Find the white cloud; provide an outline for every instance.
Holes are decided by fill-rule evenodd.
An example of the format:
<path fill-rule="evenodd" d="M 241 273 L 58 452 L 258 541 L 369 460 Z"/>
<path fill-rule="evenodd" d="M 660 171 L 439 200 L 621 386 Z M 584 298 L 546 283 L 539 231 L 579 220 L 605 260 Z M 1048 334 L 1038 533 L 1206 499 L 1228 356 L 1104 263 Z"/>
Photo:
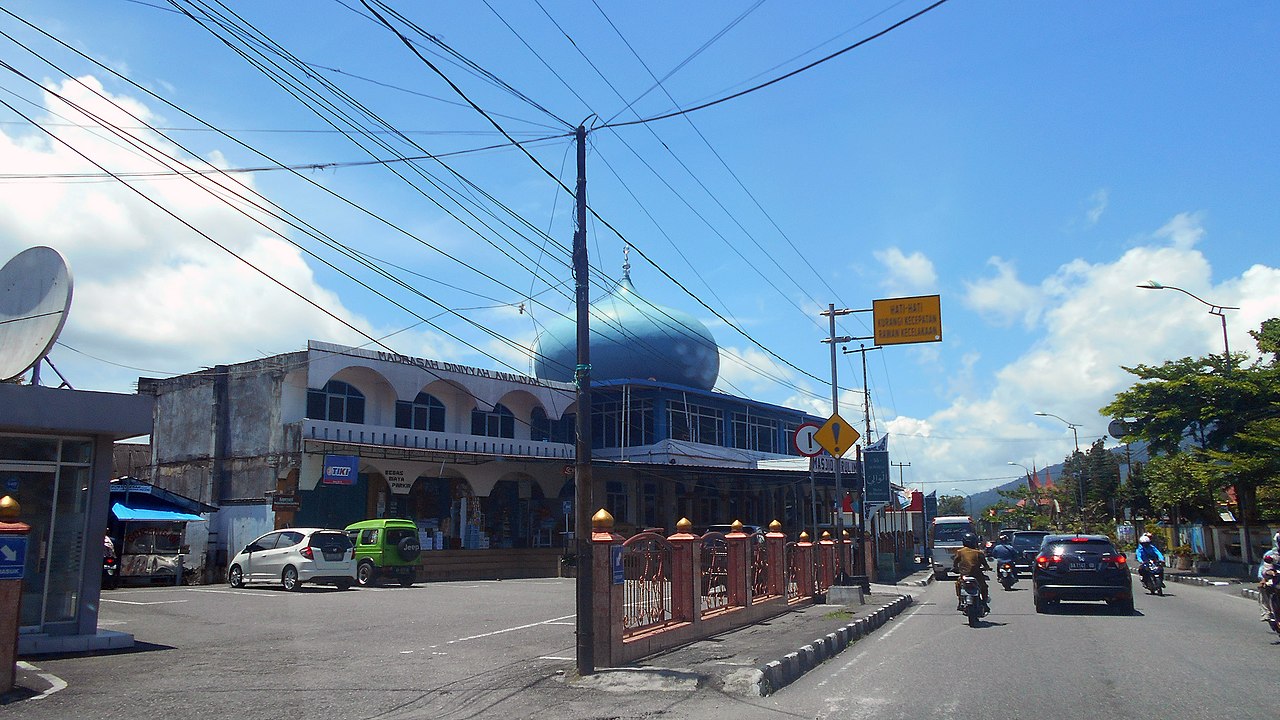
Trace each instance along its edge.
<path fill-rule="evenodd" d="M 1077 424 L 1081 448 L 1106 435 L 1107 421 L 1097 411 L 1134 380 L 1120 365 L 1157 364 L 1169 359 L 1223 352 L 1220 319 L 1207 313 L 1208 308 L 1177 292 L 1138 289 L 1149 278 L 1187 290 L 1207 300 L 1240 307 L 1238 311 L 1227 310 L 1232 351 L 1257 350 L 1247 333 L 1280 309 L 1280 269 L 1258 264 L 1236 277 L 1214 283 L 1208 259 L 1195 246 L 1207 235 L 1198 214 L 1182 213 L 1153 233 L 1145 244 L 1130 249 L 1114 260 L 1094 263 L 1078 260 L 1065 264 L 1038 284 L 1043 298 L 1039 336 L 1023 354 L 998 369 L 990 386 L 965 381 L 950 384 L 956 394 L 949 406 L 924 418 L 896 417 L 888 422 L 889 431 L 899 434 L 895 447 L 913 462 L 913 477 L 942 480 L 944 484 L 927 486 L 949 491 L 946 478 L 992 480 L 961 485 L 965 492 L 977 491 L 1022 473 L 1020 469 L 1006 470 L 1008 460 L 1041 467 L 1060 462 L 1074 448 L 1070 428 L 1057 419 L 1034 417 L 1035 411 L 1051 412 Z M 969 300 L 970 307 L 989 312 L 1004 295 L 988 292 L 995 283 L 974 284 Z M 1003 265 L 994 263 L 1008 287 L 1032 289 L 1016 281 Z M 968 367 L 959 367 L 952 378 L 968 378 Z"/>
<path fill-rule="evenodd" d="M 368 339 L 298 298 L 298 294 L 376 337 L 390 332 L 347 308 L 334 290 L 321 285 L 300 249 L 273 234 L 280 224 L 264 227 L 185 179 L 165 178 L 136 184 L 145 195 L 288 287 L 288 291 L 117 182 L 25 182 L 8 184 L 0 195 L 0 256 L 5 260 L 32 245 L 51 245 L 67 256 L 75 281 L 73 304 L 60 340 L 68 347 L 93 349 L 103 359 L 141 367 L 142 372 L 189 372 L 216 362 L 233 362 L 305 347 L 308 337 L 358 345 Z M 0 164 L 10 173 L 42 174 L 99 171 L 75 152 L 39 133 L 0 134 Z M 69 145 L 115 173 L 154 171 L 163 166 L 104 132 L 61 125 L 52 130 Z M 93 77 L 48 87 L 86 111 L 126 126 L 139 125 L 123 109 L 147 122 L 158 121 L 146 107 L 131 98 L 107 95 Z M 114 367 L 54 348 L 53 357 L 75 387 L 124 391 L 140 371 Z M 134 136 L 164 156 L 199 165 L 159 136 L 135 129 Z M 47 95 L 46 104 L 59 115 L 53 122 L 92 122 L 86 115 Z M 403 344 L 419 346 L 432 336 L 415 330 L 400 337 Z"/>
<path fill-rule="evenodd" d="M 1090 204 L 1086 211 L 1087 222 L 1089 226 L 1093 226 L 1097 224 L 1108 207 L 1109 201 L 1109 191 L 1103 188 L 1096 191 L 1089 199 Z"/>
<path fill-rule="evenodd" d="M 936 288 L 937 276 L 933 263 L 920 251 L 906 255 L 898 247 L 891 247 L 886 250 L 878 250 L 873 253 L 874 257 L 885 267 L 886 273 L 881 282 L 882 287 L 891 295 L 900 295 L 927 291 Z"/>
<path fill-rule="evenodd" d="M 987 264 L 995 268 L 996 276 L 965 283 L 966 291 L 962 301 L 965 306 L 976 311 L 987 320 L 1001 326 L 1008 326 L 1019 320 L 1028 328 L 1036 325 L 1044 306 L 1044 297 L 1040 290 L 1019 280 L 1013 264 L 998 257 L 988 259 Z"/>

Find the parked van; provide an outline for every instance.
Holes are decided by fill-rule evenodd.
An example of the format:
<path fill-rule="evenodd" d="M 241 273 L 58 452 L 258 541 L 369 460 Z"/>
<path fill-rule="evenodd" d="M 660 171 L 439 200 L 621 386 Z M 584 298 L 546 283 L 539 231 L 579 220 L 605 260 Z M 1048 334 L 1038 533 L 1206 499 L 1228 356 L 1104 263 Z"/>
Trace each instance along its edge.
<path fill-rule="evenodd" d="M 931 531 L 932 558 L 935 578 L 939 580 L 945 579 L 952 566 L 955 553 L 957 549 L 963 546 L 963 537 L 965 533 L 974 532 L 974 526 L 971 516 L 939 516 L 934 519 Z"/>
<path fill-rule="evenodd" d="M 372 519 L 351 524 L 344 529 L 355 547 L 356 570 L 356 583 L 361 586 L 367 586 L 384 577 L 394 577 L 404 587 L 410 587 L 415 581 L 417 562 L 421 549 L 417 527 L 412 521 L 404 519 Z"/>

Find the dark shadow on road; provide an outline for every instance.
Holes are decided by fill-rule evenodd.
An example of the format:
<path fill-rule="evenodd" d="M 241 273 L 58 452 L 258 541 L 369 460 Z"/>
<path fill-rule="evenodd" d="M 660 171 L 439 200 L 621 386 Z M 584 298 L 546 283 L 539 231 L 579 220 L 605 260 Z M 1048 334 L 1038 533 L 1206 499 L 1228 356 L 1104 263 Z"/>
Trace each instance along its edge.
<path fill-rule="evenodd" d="M 21 658 L 36 661 L 59 660 L 63 659 L 93 657 L 120 656 L 151 652 L 174 650 L 178 648 L 172 646 L 136 641 L 132 647 L 104 650 L 95 650 L 71 653 L 44 654 L 25 656 Z"/>
<path fill-rule="evenodd" d="M 1096 603 L 1063 601 L 1055 605 L 1050 605 L 1045 614 L 1079 616 L 1102 615 L 1132 617 L 1141 617 L 1145 615 L 1137 609 L 1132 611 L 1122 608 Z"/>

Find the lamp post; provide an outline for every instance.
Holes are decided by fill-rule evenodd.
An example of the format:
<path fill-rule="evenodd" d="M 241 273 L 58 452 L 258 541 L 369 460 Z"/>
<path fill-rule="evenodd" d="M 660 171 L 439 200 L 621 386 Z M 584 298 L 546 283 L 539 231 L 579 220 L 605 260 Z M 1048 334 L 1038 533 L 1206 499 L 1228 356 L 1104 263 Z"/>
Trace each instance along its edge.
<path fill-rule="evenodd" d="M 1076 455 L 1080 454 L 1077 430 L 1079 426 L 1070 422 L 1058 415 L 1037 410 L 1034 414 L 1038 416 L 1055 418 L 1065 423 L 1071 430 L 1073 434 Z M 1085 502 L 1085 478 L 1083 472 L 1080 472 L 1077 477 L 1078 493 L 1078 508 L 1083 516 Z"/>
<path fill-rule="evenodd" d="M 1222 306 L 1209 302 L 1182 288 L 1164 285 L 1154 280 L 1149 280 L 1147 284 L 1136 286 L 1141 289 L 1161 290 L 1166 289 L 1176 290 L 1196 300 L 1209 308 L 1208 313 L 1219 317 L 1221 321 L 1224 346 L 1224 371 L 1230 369 L 1231 363 L 1226 317 L 1223 311 L 1240 309 L 1238 307 Z"/>
<path fill-rule="evenodd" d="M 1225 310 L 1238 310 L 1240 307 L 1224 306 L 1212 303 L 1180 287 L 1164 285 L 1154 280 L 1148 280 L 1148 284 L 1135 286 L 1141 289 L 1161 290 L 1166 289 L 1176 290 L 1192 298 L 1209 308 L 1208 313 L 1219 317 L 1221 322 L 1224 347 L 1224 363 L 1223 370 L 1224 376 L 1232 370 L 1232 363 L 1230 353 Z M 1241 514 L 1241 542 L 1245 576 L 1250 577 L 1252 559 L 1252 551 L 1248 521 L 1248 509 L 1244 507 L 1243 502 L 1239 509 Z M 1174 524 L 1176 532 L 1179 508 L 1175 508 Z"/>
<path fill-rule="evenodd" d="M 1008 461 L 1007 464 L 1009 465 L 1021 467 L 1025 472 L 1025 477 L 1029 480 L 1032 474 L 1030 469 L 1026 466 L 1013 461 Z M 1033 498 L 1036 503 L 1035 509 L 1038 513 L 1039 507 L 1039 498 L 1037 492 L 1037 497 Z M 1030 522 L 1028 521 L 1028 529 L 1030 529 Z"/>

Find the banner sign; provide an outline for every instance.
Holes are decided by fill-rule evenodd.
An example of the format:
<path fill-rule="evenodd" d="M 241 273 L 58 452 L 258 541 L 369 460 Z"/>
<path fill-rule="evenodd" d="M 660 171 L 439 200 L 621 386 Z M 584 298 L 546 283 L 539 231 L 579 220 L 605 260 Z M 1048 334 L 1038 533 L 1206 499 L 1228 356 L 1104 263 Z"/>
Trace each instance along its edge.
<path fill-rule="evenodd" d="M 355 456 L 339 455 L 325 455 L 321 480 L 323 484 L 338 485 L 355 485 L 358 476 L 359 458 Z"/>
<path fill-rule="evenodd" d="M 891 499 L 889 452 L 871 451 L 865 451 L 863 455 L 865 474 L 866 499 L 868 503 L 889 503 Z"/>
<path fill-rule="evenodd" d="M 934 491 L 924 496 L 924 520 L 926 525 L 931 524 L 933 519 L 937 517 L 937 493 Z"/>

